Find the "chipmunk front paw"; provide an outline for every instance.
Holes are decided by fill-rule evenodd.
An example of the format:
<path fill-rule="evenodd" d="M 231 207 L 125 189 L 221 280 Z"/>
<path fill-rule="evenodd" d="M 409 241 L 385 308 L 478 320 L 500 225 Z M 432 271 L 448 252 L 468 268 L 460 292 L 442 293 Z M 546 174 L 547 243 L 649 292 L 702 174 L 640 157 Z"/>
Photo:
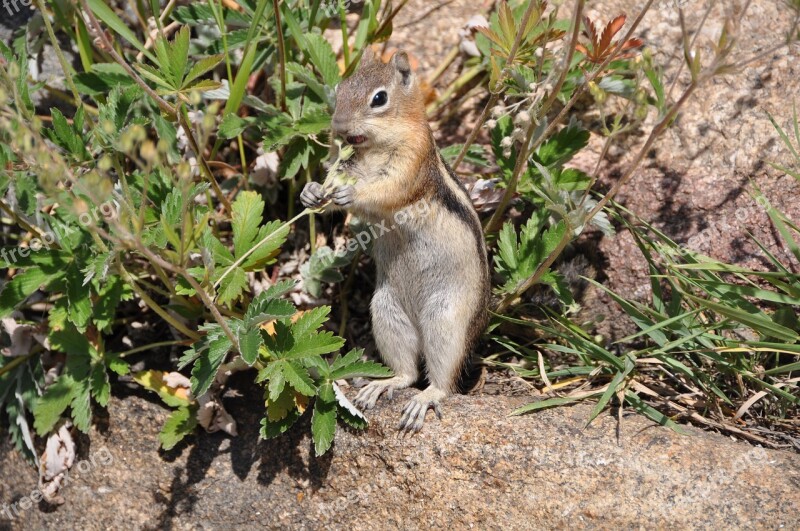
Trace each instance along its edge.
<path fill-rule="evenodd" d="M 302 205 L 307 208 L 313 209 L 320 208 L 327 198 L 320 183 L 314 182 L 308 182 L 305 186 L 300 195 L 300 200 Z"/>
<path fill-rule="evenodd" d="M 343 185 L 334 189 L 331 195 L 332 200 L 335 205 L 345 208 L 349 208 L 353 205 L 355 197 L 355 187 L 352 185 Z"/>

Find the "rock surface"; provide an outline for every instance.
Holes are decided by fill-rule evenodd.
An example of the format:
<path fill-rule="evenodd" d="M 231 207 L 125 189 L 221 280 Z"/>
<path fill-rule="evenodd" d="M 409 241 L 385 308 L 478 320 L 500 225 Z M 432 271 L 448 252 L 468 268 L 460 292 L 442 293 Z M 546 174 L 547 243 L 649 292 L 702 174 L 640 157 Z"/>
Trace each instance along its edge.
<path fill-rule="evenodd" d="M 399 438 L 394 428 L 409 391 L 375 409 L 367 432 L 339 431 L 332 452 L 320 458 L 313 457 L 307 418 L 279 440 L 258 441 L 258 391 L 243 396 L 225 399 L 233 415 L 240 420 L 240 436 L 232 439 L 220 434 L 202 434 L 171 452 L 159 456 L 157 434 L 168 413 L 160 406 L 138 397 L 111 400 L 107 425 L 90 433 L 91 444 L 81 440 L 87 465 L 76 465 L 72 482 L 63 492 L 66 503 L 59 507 L 32 507 L 10 522 L 0 513 L 0 529 L 228 529 L 233 527 L 378 529 L 455 528 L 475 527 L 497 529 L 588 527 L 723 528 L 798 528 L 800 524 L 800 455 L 762 449 L 689 428 L 683 436 L 634 414 L 623 416 L 618 439 L 616 414 L 604 414 L 584 430 L 590 407 L 563 408 L 512 418 L 507 413 L 527 400 L 523 397 L 459 396 L 446 400 L 444 420 L 437 421 L 431 413 L 420 435 Z M 0 501 L 18 503 L 36 487 L 36 472 L 5 444 L 0 451 Z"/>

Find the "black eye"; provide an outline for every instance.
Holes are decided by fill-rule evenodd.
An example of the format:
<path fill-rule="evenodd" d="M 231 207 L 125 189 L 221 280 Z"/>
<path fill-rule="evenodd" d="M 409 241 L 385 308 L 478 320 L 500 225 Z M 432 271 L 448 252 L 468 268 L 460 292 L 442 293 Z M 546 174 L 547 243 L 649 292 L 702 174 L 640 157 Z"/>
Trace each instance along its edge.
<path fill-rule="evenodd" d="M 388 100 L 388 95 L 386 91 L 381 90 L 374 95 L 370 104 L 370 106 L 374 108 L 376 107 L 380 107 L 386 104 Z"/>

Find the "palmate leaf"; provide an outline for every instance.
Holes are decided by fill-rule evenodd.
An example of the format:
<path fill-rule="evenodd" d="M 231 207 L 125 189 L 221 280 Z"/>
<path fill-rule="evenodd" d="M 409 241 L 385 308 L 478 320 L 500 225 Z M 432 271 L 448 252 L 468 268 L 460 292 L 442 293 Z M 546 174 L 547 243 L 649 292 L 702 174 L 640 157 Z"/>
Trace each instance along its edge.
<path fill-rule="evenodd" d="M 502 229 L 499 238 L 499 251 L 495 258 L 496 270 L 506 281 L 500 292 L 512 293 L 518 284 L 526 280 L 534 274 L 539 266 L 554 250 L 563 236 L 566 229 L 566 224 L 562 221 L 540 233 L 541 228 L 544 222 L 544 214 L 537 216 L 532 216 L 521 229 L 518 242 L 513 224 L 507 223 Z"/>

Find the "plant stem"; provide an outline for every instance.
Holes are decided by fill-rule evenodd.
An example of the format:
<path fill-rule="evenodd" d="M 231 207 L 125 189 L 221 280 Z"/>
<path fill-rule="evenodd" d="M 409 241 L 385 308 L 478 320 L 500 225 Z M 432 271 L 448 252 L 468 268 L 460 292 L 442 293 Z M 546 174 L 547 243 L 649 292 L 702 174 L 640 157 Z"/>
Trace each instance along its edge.
<path fill-rule="evenodd" d="M 286 70 L 285 66 L 286 60 L 285 45 L 279 5 L 279 0 L 273 0 L 273 6 L 276 22 L 277 37 L 279 66 L 279 71 L 281 90 L 279 99 L 281 110 L 285 112 L 287 110 L 286 101 Z M 345 46 L 347 41 L 345 40 Z"/>
<path fill-rule="evenodd" d="M 309 230 L 310 252 L 313 255 L 315 251 L 316 241 L 316 221 L 315 214 L 311 213 L 309 216 Z M 306 183 L 310 183 L 312 179 L 311 178 L 311 173 L 310 168 L 306 168 Z"/>
<path fill-rule="evenodd" d="M 484 68 L 483 65 L 476 65 L 476 66 L 466 71 L 453 82 L 447 88 L 436 101 L 432 103 L 427 107 L 426 111 L 429 116 L 433 114 L 455 93 L 466 85 L 478 75 L 484 72 Z"/>
<path fill-rule="evenodd" d="M 8 363 L 2 367 L 0 367 L 0 378 L 14 369 L 18 366 L 28 361 L 36 352 L 31 352 L 25 355 L 16 357 Z"/>
<path fill-rule="evenodd" d="M 134 348 L 123 352 L 117 355 L 118 357 L 123 358 L 136 353 L 154 349 L 167 346 L 183 345 L 187 345 L 189 342 L 186 340 L 172 340 L 166 341 L 157 342 L 150 344 Z"/>
<path fill-rule="evenodd" d="M 76 107 L 79 107 L 81 103 L 81 98 L 73 80 L 69 65 L 65 58 L 60 45 L 57 40 L 51 23 L 48 15 L 43 6 L 42 0 L 34 0 L 37 8 L 42 16 L 50 42 L 55 51 L 65 77 L 66 82 L 72 93 L 75 100 Z M 95 124 L 88 115 L 86 122 L 91 129 Z"/>
<path fill-rule="evenodd" d="M 350 59 L 349 38 L 344 4 L 341 0 L 337 0 L 340 21 L 340 25 L 343 43 L 342 47 L 345 71 L 350 64 Z"/>
<path fill-rule="evenodd" d="M 145 291 L 141 289 L 135 277 L 132 275 L 120 264 L 118 267 L 120 274 L 132 288 L 143 302 L 163 319 L 181 333 L 195 341 L 201 337 L 199 334 L 189 329 L 182 323 L 176 319 L 150 297 Z"/>
<path fill-rule="evenodd" d="M 181 105 L 179 114 L 179 120 L 185 132 L 191 148 L 195 153 L 198 163 L 202 170 L 228 214 L 232 212 L 231 204 L 226 196 L 222 191 L 205 159 L 195 138 L 188 119 L 188 113 L 185 108 Z"/>
<path fill-rule="evenodd" d="M 455 45 L 451 50 L 445 58 L 431 75 L 429 82 L 430 86 L 434 86 L 447 69 L 458 57 L 460 51 L 459 46 Z"/>

